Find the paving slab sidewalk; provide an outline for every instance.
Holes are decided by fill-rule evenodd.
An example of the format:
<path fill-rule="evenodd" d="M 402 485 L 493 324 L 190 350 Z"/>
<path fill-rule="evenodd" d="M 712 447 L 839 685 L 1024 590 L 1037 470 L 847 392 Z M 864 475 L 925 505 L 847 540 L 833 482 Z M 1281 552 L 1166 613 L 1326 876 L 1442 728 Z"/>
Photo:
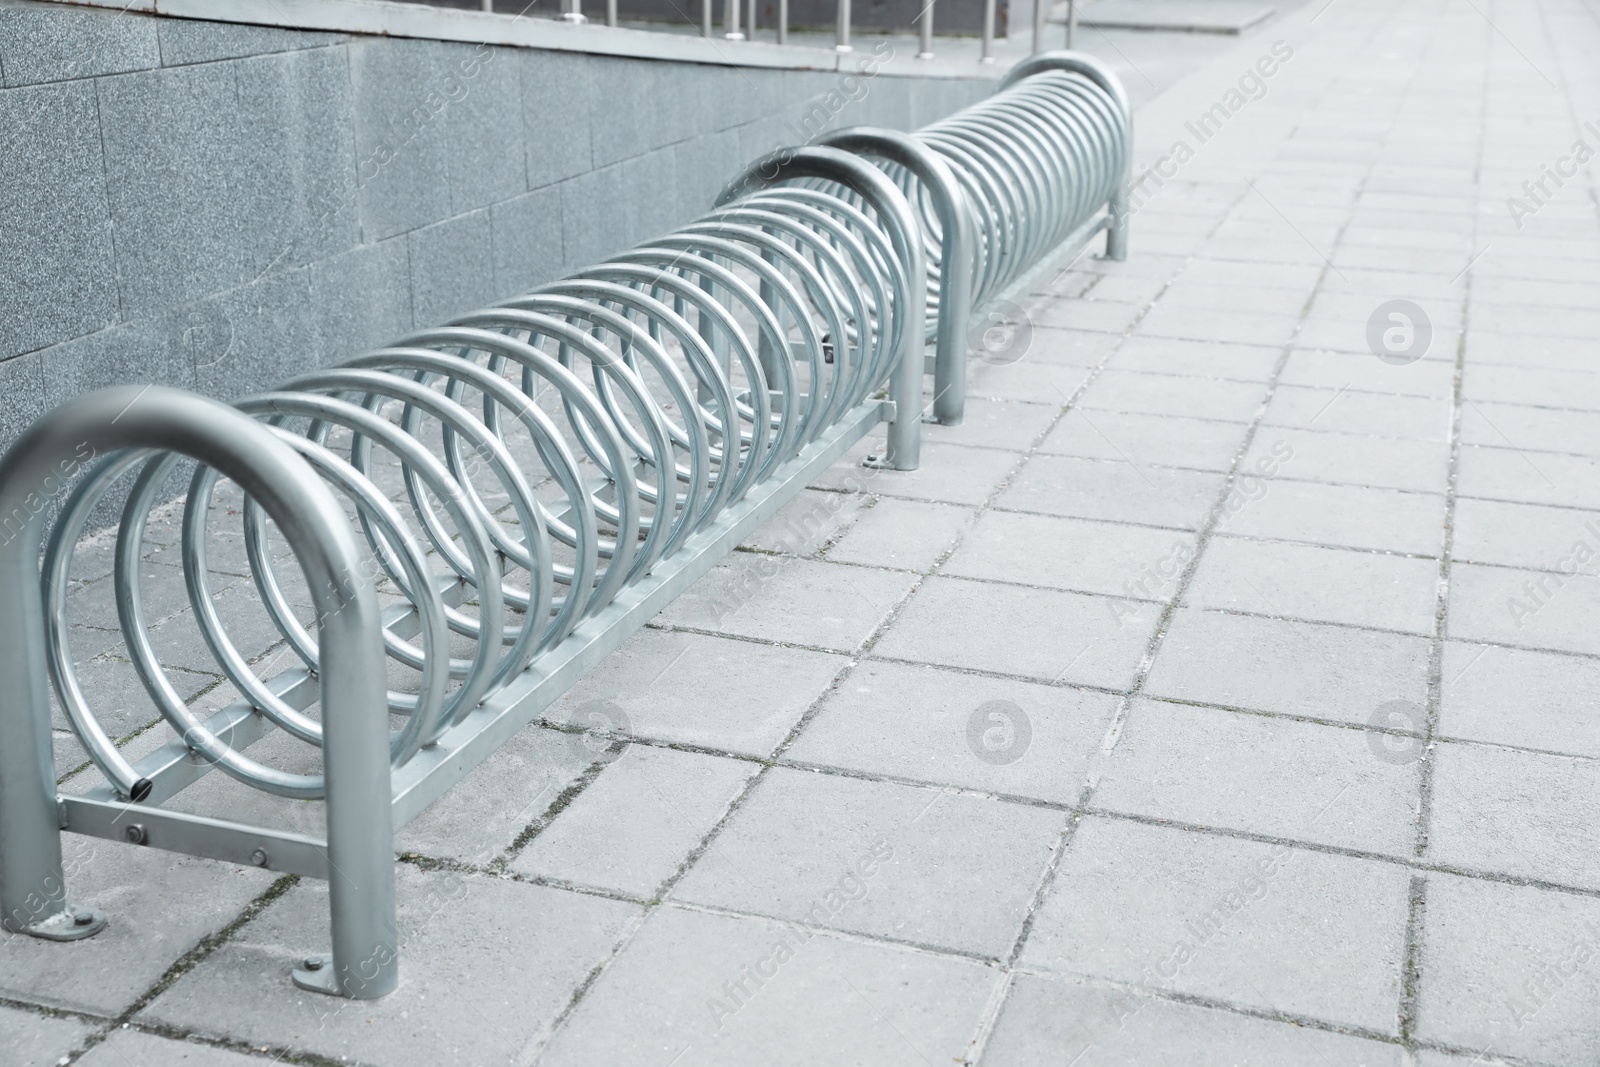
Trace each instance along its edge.
<path fill-rule="evenodd" d="M 288 985 L 287 968 L 326 943 L 324 887 L 187 861 L 163 872 L 101 854 L 82 857 L 84 894 L 123 934 L 45 950 L 0 938 L 0 1045 L 28 1064 L 611 1064 L 1370 1065 L 1572 1065 L 1600 1062 L 1600 648 L 1593 625 L 1600 596 L 1600 358 L 1595 353 L 1600 223 L 1591 155 L 1600 148 L 1600 9 L 1582 0 L 1335 0 L 1304 6 L 1240 41 L 1140 109 L 1132 254 L 1124 264 L 1088 256 L 1040 278 L 1023 302 L 1035 328 L 1024 358 L 1003 367 L 974 362 L 967 423 L 929 429 L 923 471 L 864 473 L 849 459 L 569 694 L 551 718 L 576 718 L 597 699 L 623 709 L 629 739 L 600 758 L 537 726 L 431 810 L 407 840 L 401 880 L 402 990 L 376 1004 L 325 1001 Z M 764 557 L 759 578 L 732 604 L 721 591 Z"/>

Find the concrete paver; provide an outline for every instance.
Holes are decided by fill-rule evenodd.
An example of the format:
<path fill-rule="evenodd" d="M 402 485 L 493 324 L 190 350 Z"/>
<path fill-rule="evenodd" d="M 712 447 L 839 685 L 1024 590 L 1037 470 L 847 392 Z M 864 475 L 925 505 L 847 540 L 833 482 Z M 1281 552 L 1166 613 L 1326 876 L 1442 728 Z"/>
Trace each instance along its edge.
<path fill-rule="evenodd" d="M 1589 573 L 1573 575 L 1462 563 L 1452 569 L 1450 636 L 1461 639 L 1600 655 L 1600 635 L 1587 626 L 1600 608 L 1600 577 Z"/>
<path fill-rule="evenodd" d="M 1258 433 L 1246 458 L 1246 466 L 1256 464 L 1280 442 L 1293 451 L 1294 463 L 1283 477 L 1332 483 L 1441 493 L 1447 482 L 1451 450 L 1445 443 L 1297 428 L 1284 426 Z"/>
<path fill-rule="evenodd" d="M 1090 817 L 1082 820 L 1035 922 L 1020 962 L 1055 974 L 1090 976 L 1390 1034 L 1398 1033 L 1397 1009 L 1407 913 L 1408 874 L 1402 867 L 1346 858 L 1309 850 Z"/>
<path fill-rule="evenodd" d="M 1249 421 L 1261 403 L 1261 389 L 1252 384 L 1212 379 L 1195 379 L 1173 374 L 1154 374 L 1140 371 L 1109 369 L 1098 377 L 1082 399 L 1082 407 L 1120 412 L 1162 415 L 1184 415 L 1224 420 Z"/>
<path fill-rule="evenodd" d="M 1038 883 L 1040 872 L 1066 821 L 1059 811 L 924 788 L 777 767 L 762 778 L 714 839 L 700 861 L 674 889 L 674 899 L 995 959 L 1007 956 Z"/>
<path fill-rule="evenodd" d="M 825 558 L 839 562 L 920 571 L 928 570 L 960 541 L 973 522 L 974 510 L 955 505 L 899 499 L 885 496 L 860 512 L 856 520 L 825 552 Z"/>
<path fill-rule="evenodd" d="M 398 880 L 400 941 L 405 977 L 400 990 L 380 1000 L 348 1001 L 302 992 L 287 981 L 284 973 L 307 955 L 326 950 L 327 900 L 323 883 L 301 883 L 261 912 L 247 929 L 159 994 L 136 1018 L 142 1022 L 242 1040 L 255 1045 L 287 1044 L 327 1058 L 343 1057 L 371 1062 L 406 1062 L 418 1047 L 456 1062 L 511 1062 L 541 1036 L 571 999 L 571 991 L 637 923 L 643 909 L 617 900 L 494 879 L 401 867 Z"/>
<path fill-rule="evenodd" d="M 1591 713 L 1593 693 L 1600 682 L 1600 660 L 1588 657 L 1449 641 L 1443 651 L 1440 729 L 1444 735 L 1497 744 L 1600 757 L 1600 724 Z"/>
<path fill-rule="evenodd" d="M 1229 343 L 1215 340 L 1194 341 L 1178 339 L 1131 337 L 1118 350 L 1117 364 L 1121 369 L 1167 374 L 1222 378 L 1237 381 L 1264 382 L 1270 378 L 1280 359 L 1280 350 L 1272 346 Z M 1186 295 L 1204 306 L 1225 305 L 1232 291 L 1224 287 L 1206 286 L 1180 291 L 1175 284 L 1162 297 L 1163 302 Z"/>
<path fill-rule="evenodd" d="M 959 1062 L 991 994 L 993 971 L 969 960 L 856 939 L 765 919 L 742 919 L 668 906 L 658 910 L 601 977 L 538 1062 L 573 1067 L 604 1063 L 760 1063 L 796 1067 L 822 1062 L 899 1063 Z"/>
<path fill-rule="evenodd" d="M 1572 1065 L 1590 1060 L 1600 1034 L 1592 1007 L 1600 991 L 1600 969 L 1596 965 L 1595 943 L 1600 937 L 1600 908 L 1593 897 L 1438 873 L 1429 879 L 1423 951 L 1437 969 L 1435 979 L 1420 990 L 1419 1031 L 1423 1036 L 1473 1054 L 1484 1052 L 1489 1063 L 1500 1056 L 1522 1057 L 1524 1062 Z"/>
<path fill-rule="evenodd" d="M 1039 435 L 1048 429 L 1061 413 L 1057 397 L 1037 397 L 1033 402 L 997 401 L 984 398 L 969 398 L 965 405 L 963 421 L 954 427 L 928 422 L 924 427 L 925 441 L 1021 451 L 1031 446 Z"/>
<path fill-rule="evenodd" d="M 915 781 L 923 781 L 1065 804 L 1076 803 L 1118 703 L 1108 694 L 910 664 L 866 661 L 830 695 L 784 757 L 789 761 Z"/>
<path fill-rule="evenodd" d="M 1126 606 L 1112 598 L 938 577 L 928 580 L 873 651 L 879 656 L 1010 675 L 1046 682 L 1064 681 L 1116 689 L 1129 685 L 1157 621 L 1153 611 L 1131 621 L 1125 616 Z M 951 619 L 961 619 L 960 628 L 951 628 Z"/>
<path fill-rule="evenodd" d="M 1071 362 L 1048 362 L 1042 358 L 1038 362 L 1026 360 L 1014 364 L 998 365 L 985 364 L 971 367 L 968 378 L 968 397 L 1030 402 L 1053 398 L 1060 404 L 1076 392 L 1090 373 L 1088 368 L 1103 358 L 1104 352 L 1096 355 L 1074 355 Z M 1035 334 L 1044 340 L 1061 331 L 1047 331 L 1041 328 Z M 1092 335 L 1114 345 L 1118 338 L 1110 334 Z"/>
<path fill-rule="evenodd" d="M 72 899 L 107 910 L 109 930 L 71 947 L 0 937 L 0 1044 L 38 1062 L 226 1064 L 324 1058 L 405 1067 L 419 1055 L 479 1064 L 977 1064 L 1559 1067 L 1600 1061 L 1600 869 L 1594 861 L 1597 816 L 1600 516 L 1599 220 L 1592 163 L 1557 184 L 1542 175 L 1580 139 L 1597 147 L 1600 23 L 1579 0 L 1483 4 L 1343 0 L 1299 6 L 1232 42 L 1082 37 L 1116 64 L 1139 102 L 1131 257 L 1119 264 L 1088 255 L 1040 274 L 1014 300 L 1032 326 L 1028 349 L 1007 366 L 971 360 L 967 421 L 928 429 L 919 472 L 870 471 L 857 464 L 882 438 L 859 447 L 399 838 L 403 982 L 378 1003 L 332 1003 L 288 985 L 290 964 L 327 946 L 324 885 L 69 839 Z M 94 699 L 130 731 L 144 722 L 110 622 L 109 546 L 94 543 L 74 569 L 73 639 Z M 151 524 L 146 569 L 168 659 L 207 708 L 226 699 L 170 564 L 177 531 L 169 515 Z M 283 654 L 250 606 L 239 540 L 218 531 L 212 558 L 224 604 L 252 652 Z M 261 811 L 313 830 L 321 808 L 246 795 L 218 778 L 194 795 L 244 818 Z M 1383 315 L 1397 299 L 1416 305 L 1432 336 L 1424 351 Z M 619 740 L 600 750 L 560 727 L 606 716 Z M 260 749 L 291 768 L 316 761 L 275 734 Z M 1279 43 L 1275 71 L 1258 93 L 1238 79 Z M 1224 125 L 1196 133 L 1195 119 L 1235 89 Z M 159 727 L 127 742 L 138 753 L 165 736 Z"/>
<path fill-rule="evenodd" d="M 1230 468 L 1244 440 L 1246 428 L 1234 422 L 1173 416 L 1103 412 L 1090 413 L 1075 407 L 1064 414 L 1038 448 L 1041 453 L 1123 462 L 1138 467 L 1184 467 L 1224 473 Z"/>
<path fill-rule="evenodd" d="M 140 1030 L 115 1030 L 104 1042 L 96 1046 L 77 1062 L 88 1067 L 160 1067 L 167 1064 L 178 1064 L 187 1067 L 246 1067 L 260 1061 L 241 1052 L 191 1041 L 167 1039 Z"/>
<path fill-rule="evenodd" d="M 1586 512 L 1570 509 L 1465 498 L 1457 502 L 1453 553 L 1460 561 L 1553 571 L 1567 570 L 1589 574 L 1600 572 L 1600 563 L 1589 554 L 1600 541 L 1600 512 Z M 1588 551 L 1576 547 L 1587 541 Z"/>
<path fill-rule="evenodd" d="M 1171 468 L 1135 467 L 1126 460 L 1095 460 L 1040 454 L 1034 456 L 996 501 L 999 508 L 1047 514 L 1190 529 L 1201 521 L 1223 485 L 1220 474 Z"/>
<path fill-rule="evenodd" d="M 1247 710 L 1276 712 L 1350 723 L 1367 723 L 1376 708 L 1391 700 L 1426 701 L 1429 675 L 1429 642 L 1421 638 L 1309 622 L 1182 608 L 1172 614 L 1169 632 L 1143 690 L 1147 694 Z"/>
<path fill-rule="evenodd" d="M 1333 484 L 1286 480 L 1271 482 L 1249 506 L 1222 517 L 1217 530 L 1239 536 L 1419 555 L 1437 554 L 1446 502 L 1442 495 Z M 1292 470 L 1292 459 L 1281 469 Z M 1246 482 L 1241 488 L 1255 488 Z"/>
<path fill-rule="evenodd" d="M 910 589 L 913 578 L 889 572 L 760 553 L 735 553 L 658 616 L 663 623 L 710 632 L 770 640 L 781 639 L 820 648 L 849 652 L 860 647 Z M 801 611 L 801 605 L 828 605 L 822 613 Z"/>
<path fill-rule="evenodd" d="M 1600 873 L 1591 859 L 1600 835 L 1600 822 L 1596 818 L 1596 781 L 1600 779 L 1600 767 L 1593 759 L 1478 745 L 1449 744 L 1437 749 L 1430 851 L 1440 862 L 1459 868 L 1490 872 L 1600 891 Z"/>
<path fill-rule="evenodd" d="M 1146 996 L 1122 987 L 1111 987 L 1070 979 L 1019 975 L 988 1046 L 984 1064 L 1071 1062 L 1077 1067 L 1120 1067 L 1125 1064 L 1160 1067 L 1401 1067 L 1404 1052 L 1396 1045 Z"/>
<path fill-rule="evenodd" d="M 875 469 L 838 463 L 818 479 L 816 484 L 829 488 L 858 491 L 867 486 L 882 494 L 903 498 L 970 506 L 981 505 L 1004 480 L 1016 464 L 1016 455 L 1002 449 L 969 447 L 930 439 L 923 444 L 920 469 L 895 478 L 881 478 Z M 850 461 L 858 461 L 874 450 L 881 453 L 882 443 L 861 442 L 847 454 Z"/>
<path fill-rule="evenodd" d="M 778 746 L 849 661 L 843 656 L 797 648 L 751 643 L 691 633 L 646 628 L 579 681 L 552 709 L 553 721 L 579 721 L 580 709 L 596 701 L 614 704 L 625 714 L 635 736 L 765 757 Z"/>
<path fill-rule="evenodd" d="M 0 960 L 0 997 L 112 1018 L 132 1006 L 172 963 L 232 921 L 244 907 L 274 884 L 270 872 L 193 859 L 82 837 L 63 846 L 69 901 L 76 907 L 97 908 L 108 916 L 108 926 L 99 935 L 64 945 L 30 938 L 6 937 Z"/>
<path fill-rule="evenodd" d="M 1330 846 L 1402 856 L 1411 854 L 1415 835 L 1414 798 L 1419 785 L 1416 763 L 1386 760 L 1375 754 L 1367 732 L 1275 717 L 1140 700 L 1131 711 L 1116 748 L 1104 763 L 1093 804 L 1098 808 L 1193 825 L 1242 831 L 1271 837 L 1294 838 Z"/>
<path fill-rule="evenodd" d="M 1423 441 L 1447 442 L 1450 432 L 1450 405 L 1447 399 L 1357 392 L 1353 389 L 1317 389 L 1281 384 L 1269 405 L 1264 421 L 1265 425 L 1298 428 L 1315 426 L 1324 431 L 1373 435 Z"/>
<path fill-rule="evenodd" d="M 0 1044 L 7 1048 L 19 1067 L 52 1067 L 81 1047 L 95 1028 L 84 1020 L 41 1014 L 8 1007 L 0 1007 Z"/>
<path fill-rule="evenodd" d="M 1195 537 L 1191 534 L 1122 524 L 999 511 L 984 514 L 941 570 L 948 575 L 1144 599 L 1159 599 L 1161 580 L 1161 562 L 1171 559 L 1173 563 L 1193 557 Z"/>
<path fill-rule="evenodd" d="M 737 797 L 760 766 L 752 761 L 727 759 L 635 744 L 624 751 L 595 783 L 577 796 L 569 807 L 523 849 L 510 868 L 521 875 L 608 889 L 637 898 L 650 900 L 661 885 L 674 874 Z"/>
<path fill-rule="evenodd" d="M 1249 541 L 1225 536 L 1216 538 L 1208 547 L 1186 601 L 1190 605 L 1426 634 L 1431 631 L 1436 599 L 1437 563 L 1431 560 L 1286 542 Z"/>

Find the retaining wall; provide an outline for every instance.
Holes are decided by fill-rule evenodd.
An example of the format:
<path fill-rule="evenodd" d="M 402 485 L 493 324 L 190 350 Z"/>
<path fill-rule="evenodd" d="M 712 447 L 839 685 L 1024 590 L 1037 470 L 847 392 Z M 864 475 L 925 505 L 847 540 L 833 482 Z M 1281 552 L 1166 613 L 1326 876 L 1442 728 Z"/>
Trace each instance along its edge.
<path fill-rule="evenodd" d="M 699 214 L 742 165 L 776 146 L 800 143 L 824 130 L 859 122 L 914 129 L 990 93 L 991 81 L 723 67 L 444 42 L 308 32 L 0 0 L 0 448 L 48 408 L 90 389 L 127 382 L 175 385 L 226 398 L 259 390 L 593 262 Z"/>

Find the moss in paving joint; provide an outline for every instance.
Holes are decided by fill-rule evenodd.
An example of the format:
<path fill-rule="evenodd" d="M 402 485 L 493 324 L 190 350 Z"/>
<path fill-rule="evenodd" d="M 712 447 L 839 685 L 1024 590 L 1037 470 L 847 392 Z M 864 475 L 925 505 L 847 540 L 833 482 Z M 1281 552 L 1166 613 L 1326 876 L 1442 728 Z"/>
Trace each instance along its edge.
<path fill-rule="evenodd" d="M 1422 875 L 1413 875 L 1410 882 L 1402 971 L 1403 987 L 1397 1014 L 1401 1040 L 1407 1047 L 1414 1047 L 1420 978 L 1420 944 L 1422 924 L 1424 920 L 1427 879 Z"/>
<path fill-rule="evenodd" d="M 427 872 L 447 872 L 465 874 L 494 875 L 498 873 L 489 866 L 482 866 L 447 858 L 432 857 L 416 852 L 404 852 L 397 855 L 397 861 Z"/>
<path fill-rule="evenodd" d="M 660 904 L 660 899 L 646 899 L 608 888 L 537 875 L 526 875 L 514 872 L 502 876 L 505 880 L 525 884 L 555 889 L 582 895 L 602 898 L 648 909 Z"/>
<path fill-rule="evenodd" d="M 490 864 L 490 868 L 498 872 L 504 871 L 512 860 L 584 791 L 592 784 L 609 764 L 611 760 L 595 760 L 551 802 L 543 814 L 523 829 L 501 855 Z M 616 757 L 626 749 L 628 741 L 617 741 L 607 748 L 607 754 Z M 580 728 L 569 732 L 580 733 L 586 732 Z"/>
<path fill-rule="evenodd" d="M 45 1017 L 66 1020 L 78 1020 L 100 1025 L 110 1022 L 109 1017 L 71 1009 L 19 1000 L 10 997 L 0 996 L 0 1006 Z"/>
<path fill-rule="evenodd" d="M 278 878 L 264 892 L 248 903 L 238 916 L 220 929 L 204 937 L 192 948 L 172 964 L 157 980 L 154 984 L 110 1022 L 108 1026 L 87 1039 L 80 1054 L 87 1052 L 106 1040 L 112 1032 L 123 1026 L 192 969 L 207 958 L 219 947 L 225 943 L 241 928 L 300 881 L 300 876 L 290 874 Z"/>
<path fill-rule="evenodd" d="M 313 1053 L 296 1051 L 288 1046 L 257 1045 L 240 1040 L 195 1033 L 181 1028 L 152 1022 L 122 1024 L 137 1031 L 172 1040 L 260 1057 L 270 1057 L 268 1064 L 292 1064 L 298 1067 L 352 1067 L 352 1061 L 326 1057 Z"/>
<path fill-rule="evenodd" d="M 279 878 L 265 891 L 249 903 L 236 918 L 216 932 L 204 938 L 192 949 L 172 965 L 150 990 L 123 1015 L 130 1017 L 200 963 L 269 905 L 281 897 L 301 880 L 299 875 L 288 874 Z"/>
<path fill-rule="evenodd" d="M 552 1021 L 548 1031 L 548 1035 L 554 1035 L 583 998 L 614 956 L 596 964 L 574 990 L 567 1003 Z"/>

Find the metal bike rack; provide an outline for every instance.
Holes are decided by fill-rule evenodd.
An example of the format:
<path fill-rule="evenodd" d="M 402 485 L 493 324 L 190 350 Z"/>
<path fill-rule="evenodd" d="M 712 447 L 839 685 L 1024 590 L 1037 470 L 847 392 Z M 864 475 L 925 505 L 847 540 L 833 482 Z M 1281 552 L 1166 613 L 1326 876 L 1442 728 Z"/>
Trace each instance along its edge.
<path fill-rule="evenodd" d="M 1018 276 L 1062 238 L 1081 237 L 1123 157 L 1126 120 L 1081 74 L 1082 57 L 1055 58 L 1056 66 L 912 137 L 860 130 L 836 139 L 878 162 L 829 146 L 790 149 L 751 164 L 699 220 L 581 272 L 230 406 L 175 389 L 124 387 L 86 395 L 46 415 L 0 459 L 0 612 L 16 622 L 13 639 L 0 643 L 0 686 L 14 698 L 0 710 L 0 926 L 58 941 L 94 935 L 106 917 L 70 906 L 62 865 L 62 830 L 329 880 L 332 957 L 312 957 L 292 975 L 301 988 L 358 999 L 382 997 L 398 984 L 393 835 L 519 731 L 880 423 L 888 423 L 883 466 L 909 471 L 919 464 L 925 341 L 936 335 L 941 361 L 960 356 L 962 314 Z M 172 735 L 139 759 L 120 749 L 88 702 L 73 664 L 66 592 L 84 526 L 113 490 L 124 496 L 111 573 L 120 628 L 134 667 Z M 181 562 L 188 599 L 212 657 L 243 698 L 204 718 L 185 705 L 152 644 L 141 584 L 147 524 L 173 477 L 183 475 Z M 220 478 L 242 493 L 243 541 L 259 598 L 297 663 L 263 679 L 230 636 L 213 602 L 207 545 Z M 164 806 L 213 770 L 270 795 L 325 803 L 324 838 Z M 74 796 L 58 792 L 52 771 L 50 689 L 103 781 Z M 319 773 L 297 773 L 249 756 L 250 746 L 278 731 L 321 752 Z M 275 535 L 299 564 L 303 586 L 286 581 Z M 391 668 L 409 670 L 413 680 L 394 690 Z"/>
<path fill-rule="evenodd" d="M 824 136 L 819 142 L 876 158 L 918 208 L 932 274 L 926 339 L 935 346 L 934 422 L 957 425 L 963 418 L 968 321 L 972 310 L 1006 294 L 1046 257 L 1059 253 L 1075 255 L 1104 229 L 1108 259 L 1126 258 L 1128 218 L 1126 196 L 1131 173 L 1132 106 L 1119 80 L 1102 62 L 1081 52 L 1055 51 L 1034 55 L 1011 69 L 996 94 L 912 134 L 866 127 L 847 128 Z"/>

